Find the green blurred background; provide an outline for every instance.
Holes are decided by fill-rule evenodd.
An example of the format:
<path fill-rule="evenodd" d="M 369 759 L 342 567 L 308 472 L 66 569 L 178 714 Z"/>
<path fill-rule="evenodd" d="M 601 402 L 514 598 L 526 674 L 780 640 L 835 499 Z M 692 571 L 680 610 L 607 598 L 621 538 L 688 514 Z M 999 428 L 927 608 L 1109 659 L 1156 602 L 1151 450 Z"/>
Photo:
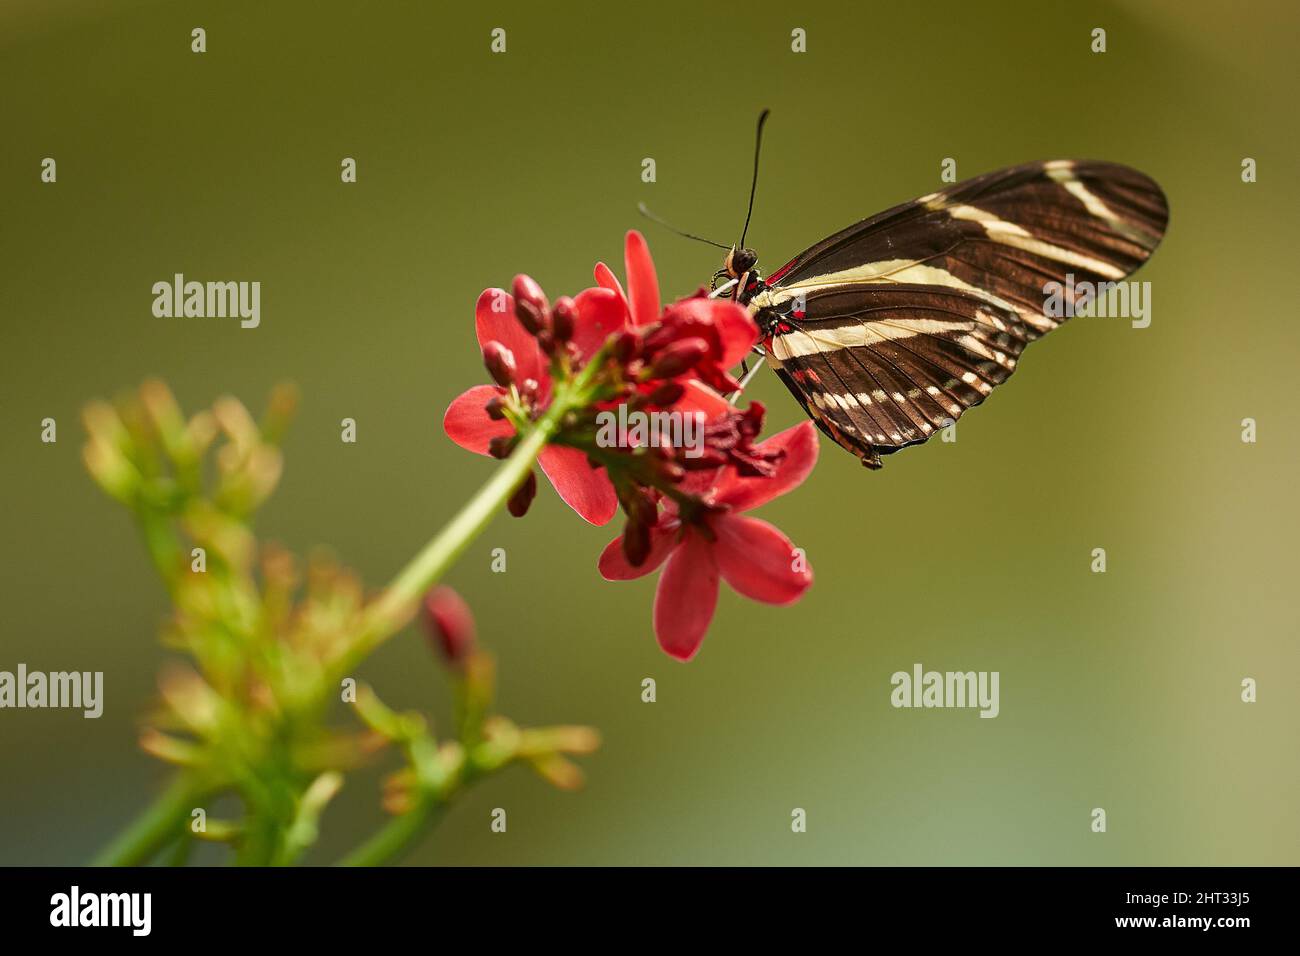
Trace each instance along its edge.
<path fill-rule="evenodd" d="M 773 108 L 751 239 L 767 269 L 854 220 L 937 187 L 941 158 L 956 157 L 960 178 L 1030 159 L 1074 156 L 1127 162 L 1155 176 L 1171 199 L 1171 232 L 1139 279 L 1153 283 L 1153 325 L 1084 318 L 1032 347 L 1017 376 L 959 425 L 959 442 L 910 449 L 871 474 L 828 442 L 810 481 L 763 512 L 807 549 L 818 579 L 802 604 L 777 610 L 725 594 L 700 657 L 682 666 L 658 651 L 649 625 L 653 583 L 604 584 L 594 558 L 615 530 L 586 527 L 546 488 L 526 520 L 498 519 L 448 579 L 468 598 L 501 665 L 501 709 L 522 722 L 591 722 L 606 735 L 583 794 L 558 794 L 521 769 L 484 783 L 409 859 L 418 863 L 1297 864 L 1297 704 L 1295 296 L 1297 8 L 1289 3 L 1001 4 L 695 4 L 168 3 L 7 1 L 0 9 L 0 261 L 3 265 L 3 605 L 0 668 L 104 670 L 107 704 L 98 722 L 67 711 L 0 711 L 0 864 L 83 861 L 160 787 L 164 771 L 134 745 L 164 654 L 155 637 L 168 605 L 125 513 L 95 488 L 80 468 L 79 406 L 159 374 L 191 410 L 231 392 L 258 409 L 275 381 L 295 380 L 304 394 L 281 488 L 262 514 L 262 533 L 301 552 L 324 543 L 377 587 L 487 478 L 490 463 L 453 447 L 439 425 L 449 399 L 483 378 L 471 326 L 477 292 L 527 270 L 554 294 L 584 287 L 597 258 L 617 264 L 639 199 L 688 229 L 730 240 L 743 218 L 756 113 Z M 1001 715 L 891 709 L 889 675 L 918 661 L 930 668 L 1001 671 Z M 192 278 L 262 281 L 262 324 L 152 318 L 150 284 L 178 272 Z M 390 703 L 445 713 L 446 685 L 414 628 L 385 647 L 363 672 Z M 379 824 L 377 774 L 354 775 L 328 814 L 316 861 L 329 861 Z M 687 293 L 718 268 L 715 251 L 646 226 L 666 293 Z M 774 430 L 801 418 L 774 375 L 754 384 Z M 489 54 L 489 30 L 508 29 L 508 53 Z M 339 183 L 342 157 L 358 159 L 359 183 Z M 340 418 L 359 421 L 357 445 L 339 442 Z M 1092 548 L 1108 549 L 1109 573 L 1089 573 Z M 44 156 L 58 159 L 57 185 L 38 182 Z M 1089 810 L 1106 808 L 1110 832 L 1090 833 Z M 494 547 L 508 549 L 508 574 L 488 573 Z M 58 419 L 58 444 L 39 443 L 43 417 Z M 1238 701 L 1245 676 L 1259 680 L 1258 704 Z M 489 812 L 508 809 L 509 833 L 491 834 Z M 1240 420 L 1259 420 L 1258 444 L 1240 442 Z M 1094 26 L 1108 29 L 1108 53 L 1088 51 Z M 807 809 L 808 833 L 790 833 L 791 808 Z M 1259 183 L 1240 182 L 1244 156 L 1259 161 Z M 192 27 L 207 29 L 208 53 L 190 53 Z M 658 680 L 658 703 L 640 702 L 642 678 Z M 808 53 L 790 52 L 792 28 L 807 29 Z M 642 158 L 657 160 L 657 183 L 640 181 Z"/>

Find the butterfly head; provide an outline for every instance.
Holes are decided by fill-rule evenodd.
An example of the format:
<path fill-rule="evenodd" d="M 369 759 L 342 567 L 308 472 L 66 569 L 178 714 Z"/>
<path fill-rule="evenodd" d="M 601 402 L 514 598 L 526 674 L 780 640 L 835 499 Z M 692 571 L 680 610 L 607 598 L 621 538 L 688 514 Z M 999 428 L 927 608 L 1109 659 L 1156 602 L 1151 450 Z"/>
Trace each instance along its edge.
<path fill-rule="evenodd" d="M 746 273 L 752 271 L 758 260 L 757 254 L 753 250 L 746 247 L 733 247 L 728 252 L 724 260 L 724 268 L 729 278 L 738 279 Z"/>

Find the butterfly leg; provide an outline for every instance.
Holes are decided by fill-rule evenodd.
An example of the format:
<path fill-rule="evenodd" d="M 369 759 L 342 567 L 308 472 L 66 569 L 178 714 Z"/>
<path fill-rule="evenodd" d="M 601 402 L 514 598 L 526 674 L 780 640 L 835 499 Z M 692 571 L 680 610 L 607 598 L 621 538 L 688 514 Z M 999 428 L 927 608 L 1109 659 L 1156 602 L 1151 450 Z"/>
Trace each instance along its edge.
<path fill-rule="evenodd" d="M 761 367 L 761 363 L 755 364 L 753 368 L 747 368 L 746 363 L 742 361 L 741 365 L 744 370 L 741 378 L 739 382 L 739 388 L 727 397 L 728 403 L 734 403 Z"/>

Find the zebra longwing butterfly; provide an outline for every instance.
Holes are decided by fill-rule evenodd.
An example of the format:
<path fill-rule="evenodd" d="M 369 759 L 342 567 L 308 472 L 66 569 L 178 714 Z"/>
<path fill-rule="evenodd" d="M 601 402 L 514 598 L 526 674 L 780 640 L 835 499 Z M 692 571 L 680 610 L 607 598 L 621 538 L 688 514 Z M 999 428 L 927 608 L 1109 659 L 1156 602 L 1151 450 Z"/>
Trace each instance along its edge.
<path fill-rule="evenodd" d="M 731 247 L 716 279 L 729 279 L 731 298 L 748 308 L 761 330 L 766 359 L 820 429 L 871 468 L 881 467 L 881 456 L 924 441 L 978 403 L 1013 373 L 1025 346 L 1064 321 L 1047 314 L 1045 285 L 1055 282 L 1066 288 L 1125 279 L 1148 259 L 1166 230 L 1167 200 L 1154 180 L 1129 167 L 1105 162 L 1056 160 L 1016 166 L 988 173 L 893 208 L 851 226 L 796 256 L 765 280 L 757 268 L 757 255 L 741 243 Z"/>

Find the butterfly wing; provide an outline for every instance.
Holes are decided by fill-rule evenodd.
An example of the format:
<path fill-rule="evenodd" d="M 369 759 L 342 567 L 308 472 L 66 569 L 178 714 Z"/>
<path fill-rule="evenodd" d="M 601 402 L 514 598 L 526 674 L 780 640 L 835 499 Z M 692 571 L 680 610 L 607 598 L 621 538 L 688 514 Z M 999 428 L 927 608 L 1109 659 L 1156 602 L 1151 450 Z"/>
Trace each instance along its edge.
<path fill-rule="evenodd" d="M 769 362 L 824 432 L 872 467 L 879 467 L 879 456 L 922 441 L 980 401 L 1013 372 L 1024 346 L 1064 320 L 1047 312 L 1049 283 L 1059 283 L 1062 295 L 1080 283 L 1119 282 L 1150 257 L 1165 231 L 1168 213 L 1164 195 L 1152 179 L 1127 167 L 1106 163 L 1061 160 L 1023 165 L 987 174 L 886 211 L 824 240 L 782 267 L 751 302 L 773 330 L 768 343 Z"/>

